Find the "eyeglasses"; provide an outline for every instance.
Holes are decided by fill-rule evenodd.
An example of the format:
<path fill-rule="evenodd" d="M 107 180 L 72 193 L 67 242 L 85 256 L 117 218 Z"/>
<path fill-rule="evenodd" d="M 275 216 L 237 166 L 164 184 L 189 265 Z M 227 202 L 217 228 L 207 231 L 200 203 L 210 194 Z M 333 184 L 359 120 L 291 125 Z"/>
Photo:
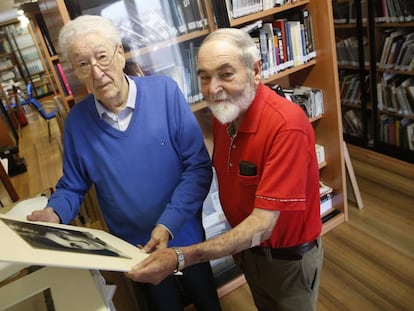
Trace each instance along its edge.
<path fill-rule="evenodd" d="M 114 52 L 112 56 L 109 56 L 105 53 L 100 54 L 95 64 L 90 64 L 90 63 L 86 61 L 82 61 L 75 65 L 74 66 L 74 71 L 78 78 L 86 78 L 90 76 L 92 69 L 93 66 L 98 66 L 100 70 L 104 71 L 111 67 L 113 63 L 115 55 L 118 49 L 116 47 Z"/>

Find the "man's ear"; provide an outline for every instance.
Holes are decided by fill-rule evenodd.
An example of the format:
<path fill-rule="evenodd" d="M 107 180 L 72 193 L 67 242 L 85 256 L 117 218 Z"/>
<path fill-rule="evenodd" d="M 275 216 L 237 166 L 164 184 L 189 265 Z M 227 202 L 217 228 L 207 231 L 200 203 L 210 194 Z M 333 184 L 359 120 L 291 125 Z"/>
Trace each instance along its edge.
<path fill-rule="evenodd" d="M 117 53 L 119 54 L 119 57 L 121 57 L 122 63 L 122 68 L 125 69 L 126 63 L 125 54 L 124 49 L 122 44 L 120 44 L 117 49 L 118 49 Z"/>
<path fill-rule="evenodd" d="M 254 80 L 253 80 L 255 85 L 258 86 L 260 82 L 261 78 L 262 70 L 262 64 L 261 60 L 258 60 L 253 66 Z"/>

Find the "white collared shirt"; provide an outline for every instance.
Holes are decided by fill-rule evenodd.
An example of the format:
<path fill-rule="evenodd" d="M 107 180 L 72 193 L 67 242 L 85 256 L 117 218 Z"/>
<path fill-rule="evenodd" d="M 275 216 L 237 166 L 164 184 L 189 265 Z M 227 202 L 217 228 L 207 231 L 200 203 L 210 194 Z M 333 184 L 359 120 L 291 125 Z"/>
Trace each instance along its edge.
<path fill-rule="evenodd" d="M 115 114 L 107 109 L 95 98 L 95 105 L 98 113 L 101 119 L 112 126 L 112 127 L 121 131 L 125 131 L 128 127 L 132 116 L 132 114 L 135 108 L 135 104 L 137 93 L 137 89 L 134 81 L 127 76 L 125 76 L 128 82 L 129 86 L 128 96 L 125 107 L 117 114 Z"/>

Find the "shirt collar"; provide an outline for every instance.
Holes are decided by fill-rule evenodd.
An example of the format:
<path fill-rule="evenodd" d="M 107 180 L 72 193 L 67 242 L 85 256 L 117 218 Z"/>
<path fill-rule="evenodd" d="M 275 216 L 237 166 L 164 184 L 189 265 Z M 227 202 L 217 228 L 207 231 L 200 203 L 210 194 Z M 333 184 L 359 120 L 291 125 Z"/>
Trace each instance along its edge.
<path fill-rule="evenodd" d="M 136 101 L 137 89 L 136 85 L 133 80 L 126 75 L 125 76 L 129 85 L 129 89 L 128 94 L 126 105 L 123 109 L 129 109 L 134 110 L 135 108 Z M 96 108 L 99 116 L 102 120 L 104 114 L 108 115 L 109 116 L 114 116 L 114 114 L 107 109 L 94 97 L 95 103 Z"/>
<path fill-rule="evenodd" d="M 257 130 L 261 117 L 262 112 L 264 107 L 265 106 L 261 104 L 266 100 L 265 97 L 269 96 L 266 92 L 266 88 L 263 83 L 259 83 L 254 100 L 248 109 L 243 120 L 240 125 L 238 132 L 242 132 L 253 133 Z"/>

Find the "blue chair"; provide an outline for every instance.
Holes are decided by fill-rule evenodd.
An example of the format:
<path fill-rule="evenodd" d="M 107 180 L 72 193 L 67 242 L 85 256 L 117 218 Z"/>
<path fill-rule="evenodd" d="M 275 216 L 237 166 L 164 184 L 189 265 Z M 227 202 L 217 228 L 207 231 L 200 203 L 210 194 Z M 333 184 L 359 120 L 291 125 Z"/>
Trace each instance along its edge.
<path fill-rule="evenodd" d="M 56 116 L 57 112 L 57 108 L 54 104 L 52 109 L 48 112 L 46 111 L 44 106 L 35 98 L 32 95 L 32 84 L 28 82 L 27 89 L 27 98 L 23 103 L 22 101 L 21 105 L 30 104 L 37 110 L 43 119 L 47 122 L 48 129 L 49 143 L 51 140 L 51 135 L 50 120 L 57 117 Z"/>

